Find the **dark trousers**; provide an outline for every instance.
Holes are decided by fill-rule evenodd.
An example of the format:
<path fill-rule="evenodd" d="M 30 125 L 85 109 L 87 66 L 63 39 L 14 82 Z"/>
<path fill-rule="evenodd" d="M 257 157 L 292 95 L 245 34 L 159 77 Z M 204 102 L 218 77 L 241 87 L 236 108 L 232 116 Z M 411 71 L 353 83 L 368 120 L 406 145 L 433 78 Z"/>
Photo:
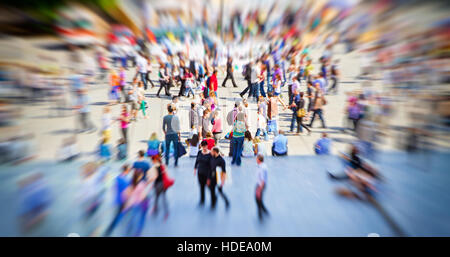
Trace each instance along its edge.
<path fill-rule="evenodd" d="M 181 84 L 178 96 L 184 96 L 186 88 L 186 80 L 181 80 Z M 207 98 L 207 96 L 204 97 Z"/>
<path fill-rule="evenodd" d="M 178 135 L 176 134 L 169 134 L 165 136 L 165 153 L 166 165 L 169 165 L 170 144 L 173 143 L 174 149 L 175 166 L 179 165 L 178 164 Z"/>
<path fill-rule="evenodd" d="M 241 97 L 248 92 L 249 92 L 248 98 L 250 98 L 252 93 L 252 85 L 250 81 L 251 80 L 247 80 L 247 87 L 240 93 Z"/>
<path fill-rule="evenodd" d="M 124 139 L 126 144 L 128 144 L 128 140 L 127 133 L 128 128 L 122 128 L 121 130 L 123 138 Z"/>
<path fill-rule="evenodd" d="M 309 133 L 310 131 L 310 129 L 304 124 L 303 123 L 303 117 L 296 117 L 297 125 L 297 133 L 303 132 L 302 129 L 302 127 L 306 129 Z"/>
<path fill-rule="evenodd" d="M 331 77 L 332 82 L 332 86 L 327 90 L 330 92 L 333 90 L 336 94 L 338 91 L 338 86 L 337 88 L 338 80 L 338 79 L 334 77 Z"/>
<path fill-rule="evenodd" d="M 287 151 L 283 153 L 280 153 L 274 150 L 274 146 L 272 146 L 272 156 L 286 156 L 287 155 Z"/>
<path fill-rule="evenodd" d="M 169 84 L 167 82 L 163 81 L 160 80 L 160 87 L 157 93 L 157 95 L 158 97 L 160 93 L 163 88 L 164 88 L 165 92 L 166 95 L 169 96 L 170 96 L 170 91 Z"/>
<path fill-rule="evenodd" d="M 109 236 L 114 229 L 122 218 L 124 214 L 123 213 L 124 203 L 121 203 L 118 207 L 117 212 L 113 220 L 110 225 L 106 231 L 104 236 Z"/>
<path fill-rule="evenodd" d="M 251 94 L 255 99 L 255 101 L 258 101 L 259 95 L 259 84 L 257 83 L 252 83 L 251 86 L 251 90 L 252 88 Z"/>
<path fill-rule="evenodd" d="M 289 84 L 288 87 L 288 91 L 289 105 L 291 105 L 293 101 L 292 86 L 292 84 Z"/>
<path fill-rule="evenodd" d="M 233 145 L 232 164 L 236 164 L 235 163 L 239 166 L 241 165 L 241 157 L 243 149 L 243 147 L 244 137 L 233 137 L 232 142 Z"/>
<path fill-rule="evenodd" d="M 199 173 L 198 175 L 198 179 L 200 188 L 200 197 L 201 195 L 200 202 L 202 204 L 204 204 L 205 200 L 205 189 L 207 182 L 208 177 L 204 174 Z M 217 198 L 215 193 L 216 183 L 215 181 L 210 180 L 210 183 L 209 187 L 211 195 L 211 206 L 214 207 L 215 207 Z"/>
<path fill-rule="evenodd" d="M 291 119 L 290 132 L 293 132 L 294 130 L 295 124 L 297 120 L 297 110 L 295 109 L 291 110 L 293 111 Z"/>
<path fill-rule="evenodd" d="M 163 206 L 165 214 L 169 213 L 168 212 L 168 205 L 166 197 L 166 190 L 164 189 L 163 182 L 158 182 L 155 186 L 155 198 L 154 209 L 153 209 L 155 213 L 158 211 L 158 201 L 160 196 L 162 196 L 163 202 Z"/>
<path fill-rule="evenodd" d="M 322 109 L 317 109 L 313 111 L 313 113 L 311 121 L 309 125 L 311 128 L 312 126 L 312 125 L 315 119 L 315 116 L 318 115 L 322 123 L 322 127 L 325 128 L 326 128 L 324 118 L 323 120 Z"/>
<path fill-rule="evenodd" d="M 257 197 L 255 192 L 255 196 L 255 197 L 257 205 L 258 210 L 258 214 L 259 218 L 260 218 L 264 217 L 261 215 L 266 214 L 268 214 L 268 211 L 265 206 L 263 202 L 263 194 L 265 190 L 265 185 L 261 191 L 261 195 L 260 198 Z M 256 190 L 255 191 L 257 190 L 258 186 L 257 184 Z"/>
<path fill-rule="evenodd" d="M 155 87 L 152 81 L 149 76 L 150 76 L 150 72 L 147 72 L 145 77 L 147 82 L 149 82 L 151 84 L 152 88 Z M 145 89 L 147 89 L 146 87 Z"/>
<path fill-rule="evenodd" d="M 229 79 L 231 79 L 233 86 L 233 87 L 237 87 L 237 86 L 234 79 L 233 73 L 229 73 L 227 72 L 226 76 L 222 84 L 222 87 L 225 87 L 226 85 L 226 81 Z"/>

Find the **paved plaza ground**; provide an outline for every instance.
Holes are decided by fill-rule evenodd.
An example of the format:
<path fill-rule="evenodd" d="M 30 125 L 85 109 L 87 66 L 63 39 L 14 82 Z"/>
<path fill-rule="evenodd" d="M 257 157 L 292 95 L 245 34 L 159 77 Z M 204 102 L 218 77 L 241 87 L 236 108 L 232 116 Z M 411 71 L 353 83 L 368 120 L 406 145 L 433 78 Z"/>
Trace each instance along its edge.
<path fill-rule="evenodd" d="M 320 121 L 316 121 L 311 136 L 288 134 L 289 156 L 280 158 L 268 157 L 267 162 L 269 169 L 269 180 L 265 200 L 271 216 L 263 223 L 258 222 L 254 197 L 256 163 L 253 158 L 244 158 L 242 167 L 230 166 L 230 160 L 227 156 L 226 161 L 231 170 L 231 182 L 224 187 L 231 201 L 231 208 L 227 211 L 219 198 L 219 207 L 213 212 L 206 206 L 202 209 L 197 206 L 199 195 L 197 180 L 193 174 L 194 159 L 182 157 L 178 168 L 173 167 L 173 160 L 169 166 L 170 173 L 176 180 L 175 185 L 168 192 L 168 200 L 171 213 L 167 221 L 163 222 L 162 215 L 155 217 L 147 216 L 143 236 L 366 236 L 370 233 L 376 233 L 382 236 L 398 236 L 388 221 L 392 219 L 403 231 L 404 235 L 415 236 L 447 236 L 450 230 L 448 208 L 448 176 L 445 176 L 449 155 L 439 152 L 419 153 L 414 156 L 395 150 L 396 131 L 389 131 L 380 144 L 374 162 L 387 180 L 378 199 L 385 213 L 366 203 L 342 198 L 336 195 L 334 190 L 345 183 L 331 181 L 325 171 L 339 172 L 343 170 L 342 162 L 334 156 L 324 158 L 314 155 L 313 145 L 322 132 L 327 132 L 333 141 L 332 154 L 347 150 L 349 144 L 355 139 L 353 135 L 343 131 L 345 120 L 344 109 L 347 90 L 361 89 L 361 81 L 356 78 L 360 71 L 357 53 L 344 54 L 337 48 L 337 55 L 343 75 L 341 79 L 339 95 L 327 95 L 328 104 L 323 109 L 328 128 L 320 129 Z M 36 158 L 30 162 L 16 166 L 2 166 L 0 176 L 1 181 L 0 236 L 36 235 L 55 236 L 65 236 L 69 233 L 77 233 L 83 236 L 94 234 L 96 228 L 104 229 L 111 220 L 115 210 L 112 202 L 113 190 L 108 190 L 107 197 L 98 212 L 89 219 L 83 218 L 79 200 L 84 191 L 80 176 L 80 167 L 85 161 L 94 159 L 93 154 L 100 140 L 99 132 L 77 134 L 77 146 L 83 154 L 82 158 L 71 164 L 57 164 L 54 159 L 63 139 L 73 135 L 77 117 L 70 111 L 65 111 L 65 117 L 52 118 L 48 117 L 52 107 L 47 101 L 23 106 L 24 117 L 17 125 L 25 132 L 31 132 L 35 135 L 34 139 Z M 25 234 L 19 231 L 16 215 L 18 209 L 17 192 L 17 181 L 19 177 L 35 171 L 43 172 L 55 198 L 45 222 L 39 228 Z M 165 97 L 155 98 L 158 87 L 147 90 L 150 118 L 131 123 L 129 132 L 130 144 L 128 148 L 131 162 L 139 149 L 146 149 L 146 141 L 152 132 L 156 132 L 162 140 L 162 118 L 166 113 L 166 106 L 171 100 Z M 89 92 L 91 99 L 91 119 L 99 129 L 102 110 L 107 103 L 109 86 L 105 81 L 91 86 Z M 239 88 L 233 88 L 230 81 L 226 88 L 218 87 L 221 114 L 224 121 L 235 100 L 240 99 L 238 93 L 245 88 L 246 83 L 237 71 L 235 75 Z M 183 140 L 188 136 L 188 113 L 191 100 L 182 98 L 178 114 L 182 121 Z M 288 132 L 292 111 L 286 110 L 280 113 L 281 128 Z M 256 128 L 255 101 L 250 100 L 250 130 L 254 135 Z M 122 163 L 111 161 L 108 188 L 111 189 L 112 181 Z M 406 120 L 400 109 L 390 125 L 404 124 Z M 113 125 L 112 142 L 116 143 L 120 136 L 119 125 Z M 220 147 L 224 153 L 228 153 L 229 140 L 221 140 Z M 124 235 L 126 221 L 112 234 L 116 236 Z M 113 117 L 120 114 L 120 104 L 112 107 Z M 313 60 L 318 59 L 320 51 L 313 51 Z M 270 140 L 264 143 L 269 153 L 271 144 Z M 220 86 L 225 74 L 219 74 L 218 80 Z M 283 99 L 287 101 L 286 86 L 283 90 Z M 129 80 L 135 74 L 130 70 L 127 74 Z M 157 84 L 155 71 L 151 77 Z M 178 93 L 179 87 L 172 89 L 172 93 Z M 224 123 L 224 131 L 231 129 Z"/>

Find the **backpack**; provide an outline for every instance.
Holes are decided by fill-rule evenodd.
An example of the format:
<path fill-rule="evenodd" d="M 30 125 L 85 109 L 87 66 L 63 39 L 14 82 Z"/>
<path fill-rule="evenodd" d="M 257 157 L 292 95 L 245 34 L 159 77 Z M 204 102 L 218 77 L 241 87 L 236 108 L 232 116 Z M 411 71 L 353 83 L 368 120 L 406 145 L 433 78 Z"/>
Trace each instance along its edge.
<path fill-rule="evenodd" d="M 227 115 L 227 123 L 230 127 L 234 122 L 233 118 L 234 116 L 234 112 L 235 110 L 234 109 L 230 111 Z"/>

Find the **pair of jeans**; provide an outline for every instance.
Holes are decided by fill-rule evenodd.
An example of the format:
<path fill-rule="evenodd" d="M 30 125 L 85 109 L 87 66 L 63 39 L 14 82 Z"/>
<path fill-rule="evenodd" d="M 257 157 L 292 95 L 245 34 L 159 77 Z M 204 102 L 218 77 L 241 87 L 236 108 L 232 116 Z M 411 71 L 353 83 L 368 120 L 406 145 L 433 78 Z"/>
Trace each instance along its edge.
<path fill-rule="evenodd" d="M 143 73 L 139 72 L 141 81 L 142 81 L 144 85 L 144 89 L 147 90 L 147 76 L 146 78 L 147 73 Z"/>
<path fill-rule="evenodd" d="M 170 144 L 173 143 L 174 149 L 175 166 L 179 165 L 178 164 L 178 135 L 176 134 L 167 134 L 165 137 L 165 155 L 166 163 L 167 167 L 169 164 L 170 148 Z"/>
<path fill-rule="evenodd" d="M 266 140 L 267 142 L 268 138 L 268 134 L 266 129 L 257 128 L 257 130 L 255 136 L 256 137 L 261 135 L 261 132 L 264 136 L 264 140 Z"/>
<path fill-rule="evenodd" d="M 316 109 L 312 111 L 314 112 L 313 113 L 311 121 L 309 125 L 311 128 L 312 126 L 312 125 L 315 119 L 315 116 L 318 115 L 322 123 L 322 127 L 325 128 L 326 128 L 325 122 L 323 118 L 322 111 L 322 109 Z"/>
<path fill-rule="evenodd" d="M 243 149 L 243 147 L 244 137 L 234 137 L 234 135 L 232 141 L 233 149 L 232 160 L 232 164 L 237 164 L 239 167 L 241 164 L 241 157 Z"/>
<path fill-rule="evenodd" d="M 269 120 L 268 123 L 268 130 L 266 131 L 270 132 L 273 132 L 276 137 L 278 134 L 278 129 L 277 120 L 275 119 L 272 120 Z"/>
<path fill-rule="evenodd" d="M 251 86 L 251 90 L 252 90 L 251 94 L 255 99 L 255 101 L 258 101 L 259 95 L 259 87 L 258 83 L 252 83 Z"/>
<path fill-rule="evenodd" d="M 293 132 L 294 130 L 297 119 L 297 110 L 295 109 L 291 110 L 293 111 L 291 119 L 290 132 Z"/>
<path fill-rule="evenodd" d="M 280 153 L 274 150 L 274 144 L 272 147 L 272 156 L 286 156 L 287 155 L 287 151 L 283 153 Z"/>
<path fill-rule="evenodd" d="M 338 89 L 337 85 L 338 83 L 338 79 L 335 77 L 331 77 L 332 83 L 331 87 L 327 90 L 330 92 L 335 91 L 333 92 L 338 93 Z"/>
<path fill-rule="evenodd" d="M 259 83 L 259 84 L 261 95 L 264 97 L 266 97 L 266 94 L 264 90 L 264 80 Z"/>
<path fill-rule="evenodd" d="M 185 96 L 188 97 L 189 97 L 189 96 L 191 93 L 194 98 L 195 94 L 195 93 L 192 87 L 188 87 L 190 88 L 186 88 L 185 92 Z"/>
<path fill-rule="evenodd" d="M 157 93 L 157 97 L 159 97 L 159 95 L 163 88 L 164 88 L 166 96 L 170 96 L 170 92 L 169 83 L 166 82 L 162 80 L 160 80 L 160 87 Z"/>

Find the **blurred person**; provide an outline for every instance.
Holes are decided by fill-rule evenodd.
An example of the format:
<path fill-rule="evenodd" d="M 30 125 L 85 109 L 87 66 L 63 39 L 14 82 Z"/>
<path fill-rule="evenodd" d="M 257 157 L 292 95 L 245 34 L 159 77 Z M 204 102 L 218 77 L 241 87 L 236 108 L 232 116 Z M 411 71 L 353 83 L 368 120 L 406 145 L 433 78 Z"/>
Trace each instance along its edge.
<path fill-rule="evenodd" d="M 120 82 L 118 74 L 113 70 L 111 70 L 110 77 L 110 84 L 111 88 L 110 95 L 110 99 L 112 103 L 119 103 L 120 99 L 119 92 L 120 86 Z"/>
<path fill-rule="evenodd" d="M 180 123 L 179 119 L 175 114 L 174 116 L 174 111 L 172 105 L 168 105 L 167 109 L 168 111 L 168 115 L 164 116 L 163 120 L 163 124 L 162 128 L 165 135 L 165 152 L 166 166 L 168 166 L 169 162 L 169 156 L 171 142 L 173 144 L 175 163 L 175 167 L 178 166 L 178 145 L 180 137 Z"/>
<path fill-rule="evenodd" d="M 232 57 L 228 57 L 227 63 L 226 66 L 226 76 L 222 84 L 222 87 L 226 87 L 226 81 L 229 79 L 231 79 L 233 86 L 233 87 L 237 88 L 237 86 L 234 79 L 233 72 L 234 70 L 233 65 L 233 61 Z"/>
<path fill-rule="evenodd" d="M 261 138 L 258 136 L 256 136 L 253 140 L 254 145 L 255 155 L 261 154 L 261 155 L 265 156 L 267 155 L 266 150 L 264 146 L 261 141 Z"/>
<path fill-rule="evenodd" d="M 317 141 L 314 146 L 314 150 L 317 155 L 327 155 L 331 154 L 331 146 L 332 142 L 328 137 L 327 133 L 322 133 L 322 135 L 320 139 L 318 140 Z"/>
<path fill-rule="evenodd" d="M 35 172 L 22 179 L 18 183 L 19 195 L 18 200 L 20 204 L 19 211 L 20 224 L 23 230 L 26 231 L 37 225 L 43 221 L 49 212 L 49 208 L 53 200 L 52 192 L 51 192 L 50 188 L 44 178 L 44 175 L 40 172 Z"/>
<path fill-rule="evenodd" d="M 225 183 L 226 179 L 226 165 L 225 161 L 221 155 L 220 153 L 220 149 L 217 147 L 213 147 L 211 153 L 211 171 L 210 188 L 216 186 L 217 180 L 216 176 L 218 176 L 218 172 L 220 172 L 220 184 L 218 187 L 219 195 L 224 199 L 225 203 L 226 209 L 228 209 L 230 204 L 229 201 L 228 197 L 226 195 L 223 191 L 223 187 Z M 220 170 L 217 169 L 219 166 Z"/>
<path fill-rule="evenodd" d="M 111 147 L 109 143 L 109 141 L 104 138 L 102 138 L 99 147 L 99 154 L 100 160 L 104 161 L 108 161 L 110 160 L 112 155 L 111 151 Z"/>
<path fill-rule="evenodd" d="M 268 132 L 273 132 L 275 136 L 278 134 L 278 113 L 279 115 L 278 106 L 278 102 L 280 102 L 286 109 L 286 107 L 284 103 L 279 97 L 274 97 L 273 92 L 269 92 L 268 95 L 269 99 L 268 100 L 267 114 L 268 120 Z"/>
<path fill-rule="evenodd" d="M 63 143 L 57 153 L 57 159 L 61 162 L 69 162 L 74 160 L 81 156 L 81 152 L 77 149 L 76 142 L 76 138 L 74 135 L 73 137 L 67 138 L 63 140 Z"/>
<path fill-rule="evenodd" d="M 111 109 L 108 105 L 103 108 L 103 112 L 101 120 L 102 125 L 101 132 L 102 138 L 109 142 L 111 138 L 111 126 L 113 123 L 112 117 L 111 114 Z"/>
<path fill-rule="evenodd" d="M 119 91 L 123 92 L 124 90 L 124 88 L 126 84 L 126 73 L 124 68 L 122 67 L 120 67 L 119 72 Z"/>
<path fill-rule="evenodd" d="M 211 150 L 215 145 L 215 141 L 213 137 L 213 134 L 211 132 L 207 132 L 206 135 L 206 137 L 201 141 L 206 141 L 208 145 L 208 150 Z"/>
<path fill-rule="evenodd" d="M 263 194 L 267 186 L 268 171 L 267 167 L 264 162 L 264 157 L 261 153 L 256 156 L 257 168 L 257 183 L 255 193 L 255 197 L 258 209 L 258 216 L 261 221 L 263 219 L 263 215 L 268 215 L 268 211 L 265 206 L 263 202 Z"/>
<path fill-rule="evenodd" d="M 192 157 L 197 157 L 198 151 L 199 153 L 200 143 L 198 134 L 194 134 L 191 139 L 188 140 L 187 145 L 188 143 L 188 148 L 189 156 Z"/>
<path fill-rule="evenodd" d="M 231 164 L 235 164 L 239 166 L 241 165 L 241 157 L 243 149 L 244 137 L 246 132 L 248 128 L 248 125 L 245 118 L 245 114 L 243 112 L 239 112 L 237 115 L 236 120 L 233 124 L 233 128 L 232 149 L 233 149 L 232 156 L 232 160 Z"/>
<path fill-rule="evenodd" d="M 142 173 L 142 178 L 143 180 L 147 179 L 147 173 L 150 168 L 150 164 L 145 158 L 145 151 L 143 150 L 139 150 L 138 152 L 138 156 L 137 160 L 133 162 L 132 168 L 135 174 L 136 173 Z"/>
<path fill-rule="evenodd" d="M 166 66 L 162 63 L 160 64 L 159 75 L 158 73 L 159 77 L 160 87 L 156 95 L 158 98 L 162 89 L 164 88 L 166 96 L 171 96 L 170 91 L 170 81 L 168 72 Z"/>
<path fill-rule="evenodd" d="M 152 158 L 153 167 L 151 168 L 156 170 L 155 174 L 157 175 L 152 177 L 149 181 L 154 183 L 153 187 L 155 190 L 155 197 L 154 204 L 153 208 L 151 212 L 157 215 L 158 209 L 158 200 L 162 195 L 163 202 L 163 206 L 165 214 L 164 213 L 164 218 L 166 221 L 169 215 L 169 212 L 166 193 L 167 189 L 173 184 L 173 179 L 168 178 L 167 167 L 162 163 L 160 155 L 153 155 Z M 171 180 L 169 185 L 165 184 L 165 180 Z"/>
<path fill-rule="evenodd" d="M 244 73 L 244 77 L 247 82 L 247 86 L 240 94 L 240 95 L 242 99 L 247 92 L 247 91 L 249 92 L 248 97 L 249 98 L 251 97 L 252 91 L 252 75 L 253 67 L 254 65 L 252 60 L 250 60 L 250 61 L 245 67 Z"/>
<path fill-rule="evenodd" d="M 79 134 L 80 133 L 85 132 L 87 131 L 91 133 L 95 131 L 96 129 L 94 125 L 92 123 L 89 116 L 90 114 L 90 106 L 89 108 L 90 97 L 89 97 L 86 89 L 80 89 L 80 94 L 77 99 L 77 104 L 74 108 L 78 109 L 79 117 L 79 122 L 77 126 L 77 127 L 81 127 L 79 125 L 82 127 L 78 129 Z"/>
<path fill-rule="evenodd" d="M 191 102 L 191 107 L 189 113 L 189 124 L 190 132 L 193 134 L 198 134 L 200 130 L 199 131 L 200 127 L 199 114 L 197 110 L 197 105 L 195 102 Z"/>
<path fill-rule="evenodd" d="M 146 111 L 146 110 L 148 107 L 147 103 L 145 100 L 145 93 L 142 82 L 141 81 L 138 85 L 138 88 L 136 89 L 138 94 L 137 93 L 137 98 L 139 106 L 139 110 L 143 112 L 142 113 L 144 118 L 145 119 L 149 118 L 148 114 Z"/>
<path fill-rule="evenodd" d="M 251 134 L 250 131 L 247 130 L 244 135 L 244 139 L 242 155 L 244 157 L 253 157 L 255 156 L 255 152 Z"/>
<path fill-rule="evenodd" d="M 157 134 L 154 132 L 153 132 L 147 142 L 147 156 L 150 157 L 155 155 L 160 154 L 161 141 L 158 138 Z"/>
<path fill-rule="evenodd" d="M 261 65 L 259 61 L 254 65 L 253 66 L 251 72 L 251 94 L 254 98 L 256 103 L 258 100 L 260 92 L 259 87 L 259 74 L 261 73 L 260 68 Z"/>
<path fill-rule="evenodd" d="M 211 129 L 214 139 L 216 145 L 218 144 L 222 134 L 223 130 L 222 125 L 222 121 L 218 110 L 216 110 L 213 112 L 212 119 L 212 125 L 213 123 L 212 130 Z"/>
<path fill-rule="evenodd" d="M 127 106 L 124 104 L 123 103 L 122 108 L 121 115 L 119 116 L 118 121 L 120 121 L 120 126 L 122 134 L 122 138 L 124 139 L 126 144 L 128 144 L 128 129 L 130 121 L 130 114 L 129 114 Z"/>
<path fill-rule="evenodd" d="M 312 128 L 313 123 L 317 114 L 319 117 L 322 123 L 322 128 L 326 128 L 325 122 L 323 116 L 323 107 L 326 103 L 323 93 L 320 88 L 320 87 L 319 83 L 316 83 L 314 96 L 313 107 L 312 109 L 313 111 L 310 123 L 310 124 L 307 125 Z"/>
<path fill-rule="evenodd" d="M 205 186 L 208 185 L 210 189 L 211 193 L 211 205 L 214 209 L 216 203 L 215 186 L 214 188 L 211 186 L 216 184 L 210 182 L 212 173 L 211 168 L 211 159 L 212 157 L 210 152 L 208 149 L 208 145 L 206 141 L 202 141 L 200 145 L 201 149 L 198 153 L 195 163 L 194 168 L 194 175 L 197 175 L 200 187 L 200 200 L 199 205 L 203 207 L 205 200 Z"/>
<path fill-rule="evenodd" d="M 192 97 L 195 98 L 194 86 L 194 76 L 187 67 L 185 70 L 185 90 L 184 95 L 185 97 L 189 97 L 190 94 L 192 94 Z"/>
<path fill-rule="evenodd" d="M 146 81 L 150 83 L 153 89 L 155 87 L 150 77 L 151 72 L 152 74 L 151 64 L 152 66 L 151 61 L 152 60 L 148 57 L 146 58 L 147 62 L 147 71 L 145 77 Z M 144 89 L 147 90 L 147 88 Z"/>
<path fill-rule="evenodd" d="M 305 109 L 305 101 L 303 98 L 304 93 L 303 92 L 297 93 L 299 92 L 295 91 L 295 95 L 293 99 L 293 108 L 295 117 L 297 124 L 297 134 L 302 133 L 303 128 L 305 128 L 308 132 L 308 136 L 311 132 L 311 131 L 304 123 L 303 125 L 303 120 L 306 116 L 307 115 L 307 111 Z M 291 133 L 293 130 L 293 124 L 291 124 Z"/>
<path fill-rule="evenodd" d="M 99 72 L 100 74 L 98 79 L 101 81 L 104 80 L 108 73 L 108 70 L 107 59 L 104 54 L 103 51 L 98 51 L 97 54 L 97 61 L 99 68 Z"/>
<path fill-rule="evenodd" d="M 288 154 L 288 142 L 287 138 L 282 130 L 279 130 L 278 135 L 274 137 L 272 145 L 272 156 L 284 156 Z"/>
<path fill-rule="evenodd" d="M 267 69 L 266 65 L 262 62 L 260 60 L 260 73 L 258 75 L 259 90 L 261 94 L 264 98 L 266 97 L 266 93 L 264 89 L 264 82 L 266 77 Z"/>
<path fill-rule="evenodd" d="M 268 54 L 264 54 L 263 57 L 263 61 L 265 68 L 266 74 L 267 88 L 267 92 L 272 92 L 273 90 L 270 79 L 271 77 L 271 69 L 269 56 Z"/>
<path fill-rule="evenodd" d="M 268 141 L 267 124 L 267 103 L 262 95 L 261 95 L 258 103 L 257 118 L 257 130 L 255 134 L 255 138 L 263 134 L 264 138 L 264 140 Z"/>
<path fill-rule="evenodd" d="M 116 146 L 117 150 L 117 160 L 121 161 L 127 159 L 127 146 L 126 142 L 124 138 L 122 138 L 118 140 L 118 145 Z"/>
<path fill-rule="evenodd" d="M 338 84 L 340 76 L 339 65 L 339 60 L 335 60 L 330 69 L 330 78 L 332 82 L 332 84 L 330 88 L 328 90 L 330 93 L 333 92 L 336 94 L 338 93 Z"/>
<path fill-rule="evenodd" d="M 122 167 L 121 173 L 116 177 L 115 190 L 116 194 L 115 199 L 115 203 L 117 206 L 117 212 L 113 219 L 111 223 L 108 227 L 104 234 L 104 236 L 109 236 L 117 225 L 118 223 L 122 217 L 125 205 L 125 201 L 124 192 L 129 186 L 131 181 L 128 175 L 130 173 L 131 169 L 131 168 L 128 164 L 124 164 Z"/>
<path fill-rule="evenodd" d="M 211 132 L 211 115 L 210 111 L 206 109 L 206 110 L 203 111 L 203 115 L 200 119 L 201 121 L 201 125 L 199 133 L 200 139 L 206 138 L 207 133 L 210 132 Z"/>

